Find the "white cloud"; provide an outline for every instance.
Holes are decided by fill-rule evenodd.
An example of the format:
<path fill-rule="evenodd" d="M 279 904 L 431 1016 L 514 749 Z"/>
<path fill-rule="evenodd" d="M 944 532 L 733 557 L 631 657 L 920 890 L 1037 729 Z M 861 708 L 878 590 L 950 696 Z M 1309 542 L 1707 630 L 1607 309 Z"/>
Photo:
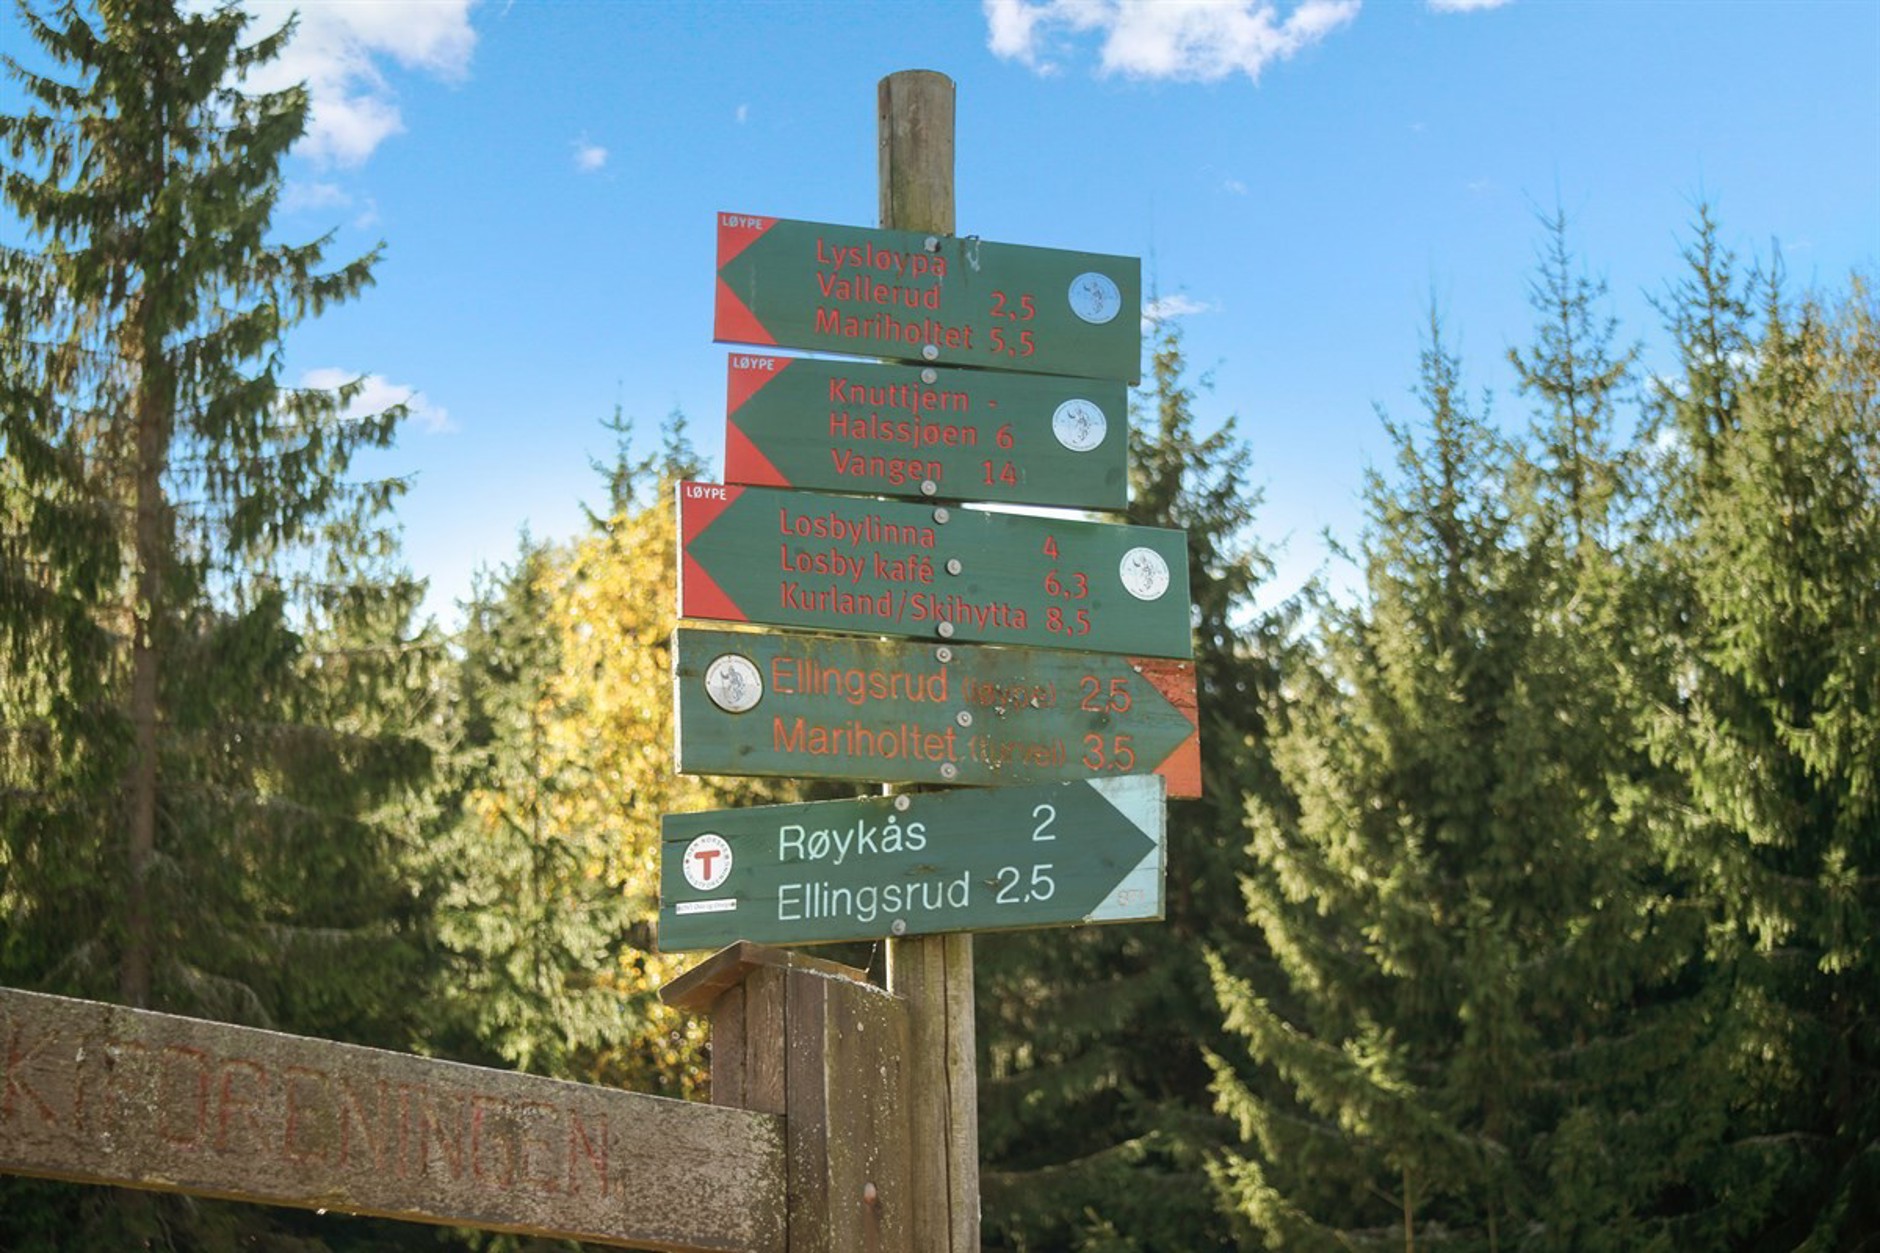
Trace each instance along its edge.
<path fill-rule="evenodd" d="M 283 212 L 296 212 L 348 207 L 353 202 L 350 194 L 333 182 L 290 180 L 284 188 L 279 204 Z"/>
<path fill-rule="evenodd" d="M 1426 0 L 1428 7 L 1433 11 L 1441 13 L 1458 13 L 1482 11 L 1502 7 L 1513 0 Z"/>
<path fill-rule="evenodd" d="M 1101 32 L 1100 70 L 1135 78 L 1216 81 L 1238 72 L 1255 81 L 1269 64 L 1292 57 L 1356 18 L 1361 0 L 1303 0 L 1283 14 L 1275 0 L 983 0 L 990 50 L 1048 75 L 1058 68 L 1051 58 L 1057 46 L 1076 36 Z"/>
<path fill-rule="evenodd" d="M 1164 321 L 1215 311 L 1216 306 L 1181 294 L 1170 296 L 1157 297 L 1146 302 L 1143 311 L 1143 322 L 1145 331 Z"/>
<path fill-rule="evenodd" d="M 735 119 L 738 124 L 742 125 L 748 121 L 749 113 L 749 108 L 748 104 L 739 104 L 735 111 Z"/>
<path fill-rule="evenodd" d="M 584 138 L 575 142 L 575 164 L 577 169 L 583 172 L 594 172 L 604 167 L 609 157 L 609 150 L 603 146 L 591 143 Z"/>
<path fill-rule="evenodd" d="M 349 166 L 363 162 L 386 138 L 404 130 L 396 93 L 381 68 L 385 59 L 454 83 L 466 75 L 477 37 L 467 18 L 472 0 L 431 0 L 425 3 L 389 0 L 244 0 L 244 7 L 256 17 L 251 29 L 257 35 L 280 28 L 298 7 L 299 27 L 282 56 L 252 75 L 246 86 L 255 90 L 273 90 L 305 81 L 312 96 L 311 117 L 298 151 L 317 160 Z"/>
<path fill-rule="evenodd" d="M 443 407 L 434 404 L 420 391 L 408 385 L 390 381 L 380 374 L 364 375 L 364 386 L 340 417 L 342 421 L 353 420 L 381 412 L 395 405 L 407 406 L 409 421 L 424 434 L 447 434 L 456 432 L 458 428 Z M 300 386 L 305 389 L 332 390 L 361 378 L 356 372 L 334 367 L 310 369 L 303 375 Z"/>
<path fill-rule="evenodd" d="M 1234 195 L 1243 196 L 1248 195 L 1248 187 L 1242 180 L 1227 176 L 1222 183 L 1223 189 Z"/>

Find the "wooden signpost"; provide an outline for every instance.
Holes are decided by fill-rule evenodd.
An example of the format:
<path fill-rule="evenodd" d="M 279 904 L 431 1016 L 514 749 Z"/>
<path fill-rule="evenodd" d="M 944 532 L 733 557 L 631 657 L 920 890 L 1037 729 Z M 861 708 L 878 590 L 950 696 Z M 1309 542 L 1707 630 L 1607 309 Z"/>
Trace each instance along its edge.
<path fill-rule="evenodd" d="M 1125 386 L 1118 381 L 784 357 L 743 353 L 728 357 L 725 478 L 729 483 L 942 500 L 1009 502 L 1097 510 L 1122 510 L 1126 504 L 1127 412 Z"/>
<path fill-rule="evenodd" d="M 726 484 L 680 484 L 679 616 L 869 636 L 870 640 L 680 630 L 674 644 L 680 769 L 901 782 L 1053 784 L 666 817 L 660 943 L 670 950 L 756 937 L 786 943 L 885 937 L 889 988 L 907 1004 L 912 1241 L 924 1253 L 968 1253 L 979 1246 L 972 930 L 1160 917 L 1165 795 L 1199 793 L 1186 539 L 1180 532 L 939 505 L 938 500 L 1118 509 L 1126 482 L 1124 401 L 1112 384 L 1140 377 L 1140 262 L 1130 259 L 953 237 L 953 86 L 943 75 L 911 71 L 880 83 L 881 230 L 721 213 L 714 331 L 718 340 L 909 361 L 910 367 L 735 353 L 729 365 Z"/>
<path fill-rule="evenodd" d="M 1170 797 L 1198 797 L 1201 788 L 1194 666 L 1190 661 L 1108 654 L 950 644 L 917 644 L 882 639 L 678 628 L 672 637 L 677 716 L 676 758 L 681 772 L 982 786 L 999 786 L 1150 773 L 1164 777 Z"/>
<path fill-rule="evenodd" d="M 802 943 L 1159 919 L 1163 912 L 1165 791 L 1154 775 L 1018 788 L 973 789 L 668 815 L 662 825 L 660 946 L 668 951 L 715 947 L 738 940 Z"/>
<path fill-rule="evenodd" d="M 1192 651 L 1185 536 L 1179 531 L 747 487 L 687 482 L 678 486 L 681 539 L 679 614 L 686 617 L 963 642 L 976 641 L 1184 658 Z"/>

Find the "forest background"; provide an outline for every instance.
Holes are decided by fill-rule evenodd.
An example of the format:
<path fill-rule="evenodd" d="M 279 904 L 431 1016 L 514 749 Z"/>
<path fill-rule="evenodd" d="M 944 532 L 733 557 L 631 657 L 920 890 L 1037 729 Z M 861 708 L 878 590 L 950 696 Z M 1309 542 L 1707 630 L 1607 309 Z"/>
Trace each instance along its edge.
<path fill-rule="evenodd" d="M 1255 465 L 1231 415 L 1211 412 L 1175 319 L 1159 320 L 1132 420 L 1132 521 L 1188 531 L 1207 796 L 1170 805 L 1169 917 L 1163 924 L 988 936 L 979 945 L 980 1102 L 988 1248 L 1093 1252 L 1219 1248 L 1860 1249 L 1880 1246 L 1880 1001 L 1873 936 L 1880 889 L 1880 337 L 1866 275 L 1794 284 L 1778 253 L 1740 257 L 1701 202 L 1654 286 L 1656 325 L 1620 326 L 1563 210 L 1538 215 L 1529 339 L 1510 350 L 1514 414 L 1494 411 L 1432 308 L 1410 413 L 1380 412 L 1395 458 L 1366 476 L 1364 525 L 1341 540 L 1353 579 L 1269 604 Z M 11 66 L 31 105 L 0 120 L 9 234 L 0 270 L 0 982 L 678 1096 L 701 1090 L 707 1041 L 655 996 L 680 963 L 654 952 L 658 815 L 804 795 L 790 786 L 674 776 L 669 752 L 674 480 L 710 476 L 677 415 L 645 456 L 620 412 L 581 535 L 532 542 L 480 580 L 454 632 L 429 621 L 395 535 L 401 482 L 362 476 L 360 454 L 392 445 L 404 411 L 356 415 L 363 379 L 321 389 L 287 382 L 282 349 L 296 323 L 363 294 L 377 260 L 276 236 L 281 161 L 309 122 L 305 90 L 235 90 L 282 51 L 235 12 L 131 1 L 23 11 L 55 73 Z M 346 1249 L 528 1247 L 526 1240 L 9 1179 L 0 1182 L 0 1248 Z"/>

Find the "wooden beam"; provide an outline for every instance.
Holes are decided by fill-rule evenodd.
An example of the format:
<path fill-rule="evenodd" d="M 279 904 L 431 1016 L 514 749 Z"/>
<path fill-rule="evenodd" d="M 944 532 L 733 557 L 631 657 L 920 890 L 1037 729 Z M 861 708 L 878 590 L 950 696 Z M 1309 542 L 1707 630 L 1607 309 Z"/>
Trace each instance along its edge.
<path fill-rule="evenodd" d="M 888 940 L 887 975 L 889 989 L 906 999 L 910 1046 L 907 1063 L 912 1095 L 912 1165 L 915 1180 L 914 1247 L 922 1253 L 978 1253 L 980 1232 L 972 938 L 970 933 Z M 890 74 L 878 84 L 878 204 L 881 227 L 952 235 L 955 231 L 955 86 L 943 73 L 915 70 Z"/>
<path fill-rule="evenodd" d="M 784 1253 L 785 1168 L 783 1119 L 770 1114 L 691 1103 L 97 1003 L 0 988 L 0 1171 L 659 1250 Z"/>
<path fill-rule="evenodd" d="M 738 942 L 666 985 L 661 997 L 690 1013 L 710 1010 L 712 1021 L 712 1092 L 714 1101 L 779 1111 L 785 1114 L 789 1253 L 912 1253 L 920 1199 L 911 1172 L 908 1014 L 903 1000 L 867 982 L 863 972 L 784 950 Z"/>

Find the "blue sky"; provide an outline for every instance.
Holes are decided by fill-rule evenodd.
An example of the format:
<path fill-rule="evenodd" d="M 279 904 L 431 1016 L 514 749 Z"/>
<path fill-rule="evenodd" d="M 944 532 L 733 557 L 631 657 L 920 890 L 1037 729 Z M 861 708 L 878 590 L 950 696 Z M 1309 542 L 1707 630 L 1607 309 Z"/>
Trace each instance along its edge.
<path fill-rule="evenodd" d="M 340 256 L 387 241 L 375 290 L 295 332 L 288 358 L 296 379 L 372 374 L 382 397 L 412 396 L 417 414 L 380 468 L 416 476 L 401 511 L 410 566 L 432 580 L 431 608 L 448 624 L 475 568 L 511 558 L 519 529 L 565 538 L 602 493 L 588 460 L 612 453 L 602 422 L 619 404 L 649 438 L 676 407 L 715 466 L 722 450 L 725 347 L 710 341 L 716 211 L 873 225 L 876 81 L 897 69 L 939 69 L 958 83 L 958 229 L 990 240 L 1142 256 L 1146 282 L 1180 318 L 1206 421 L 1237 414 L 1265 495 L 1259 538 L 1283 552 L 1275 592 L 1290 592 L 1325 559 L 1321 531 L 1356 539 L 1362 471 L 1390 458 L 1374 406 L 1409 419 L 1420 331 L 1434 299 L 1474 388 L 1488 387 L 1505 425 L 1526 420 L 1504 359 L 1532 326 L 1524 295 L 1539 238 L 1535 213 L 1564 207 L 1575 245 L 1631 337 L 1662 343 L 1648 298 L 1665 287 L 1699 199 L 1714 202 L 1729 242 L 1748 256 L 1779 251 L 1796 281 L 1836 287 L 1880 256 L 1880 1 L 1426 3 L 1421 0 L 1071 0 L 970 3 L 311 0 L 285 72 L 313 83 L 316 123 L 291 163 L 280 233 L 299 239 L 337 228 Z M 25 39 L 12 17 L 0 19 L 0 48 L 19 53 Z M 286 10 L 255 0 L 269 23 Z"/>

